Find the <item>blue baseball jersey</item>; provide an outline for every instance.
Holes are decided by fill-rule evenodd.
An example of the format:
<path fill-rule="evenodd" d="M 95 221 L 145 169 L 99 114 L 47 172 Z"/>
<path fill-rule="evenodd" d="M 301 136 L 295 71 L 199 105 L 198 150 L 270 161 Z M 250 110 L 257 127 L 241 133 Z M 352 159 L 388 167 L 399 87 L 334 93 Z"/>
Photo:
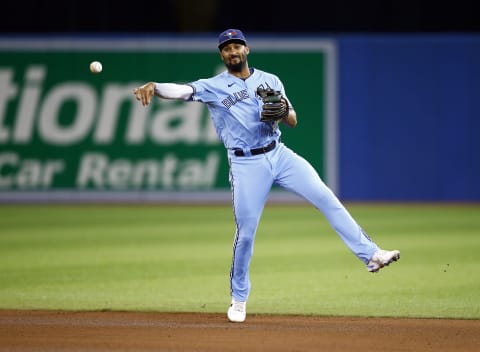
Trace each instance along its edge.
<path fill-rule="evenodd" d="M 256 92 L 258 87 L 275 89 L 285 94 L 283 84 L 277 76 L 257 69 L 251 69 L 251 75 L 245 79 L 237 78 L 226 71 L 212 78 L 202 79 L 189 83 L 194 91 L 189 100 L 206 103 L 218 135 L 227 149 L 241 148 L 245 151 L 269 145 L 273 140 L 278 141 L 270 151 L 254 155 L 246 153 L 241 155 L 229 151 L 230 178 L 232 197 L 236 225 L 230 281 L 232 299 L 243 302 L 247 301 L 251 288 L 249 269 L 255 235 L 265 203 L 272 186 L 275 184 L 304 198 L 325 214 L 328 221 L 354 254 L 366 264 L 379 248 L 365 233 L 330 189 L 326 186 L 310 163 L 279 140 L 281 134 L 277 123 L 267 123 L 260 121 L 263 102 Z"/>
<path fill-rule="evenodd" d="M 288 102 L 282 82 L 276 75 L 257 69 L 251 68 L 251 75 L 245 79 L 239 78 L 225 71 L 211 78 L 197 80 L 188 84 L 195 90 L 190 100 L 206 103 L 218 136 L 227 149 L 241 148 L 246 149 L 259 147 L 267 145 L 274 140 L 278 140 L 281 134 L 277 122 L 268 123 L 260 121 L 260 117 L 263 103 L 257 92 L 257 87 L 270 88 L 281 91 Z"/>

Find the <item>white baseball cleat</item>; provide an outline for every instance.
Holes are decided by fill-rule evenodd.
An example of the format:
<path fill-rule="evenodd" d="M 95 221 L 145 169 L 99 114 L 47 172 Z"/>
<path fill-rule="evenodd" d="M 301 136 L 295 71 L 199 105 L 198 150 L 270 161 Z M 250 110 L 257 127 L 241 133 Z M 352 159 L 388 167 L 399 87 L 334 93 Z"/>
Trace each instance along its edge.
<path fill-rule="evenodd" d="M 385 266 L 387 266 L 391 263 L 400 259 L 400 253 L 398 250 L 388 251 L 380 249 L 375 252 L 375 253 L 368 263 L 367 266 L 367 270 L 374 273 L 378 271 Z"/>
<path fill-rule="evenodd" d="M 236 323 L 244 322 L 246 318 L 246 302 L 238 301 L 232 298 L 232 302 L 228 310 L 227 315 L 230 322 L 238 322 Z"/>

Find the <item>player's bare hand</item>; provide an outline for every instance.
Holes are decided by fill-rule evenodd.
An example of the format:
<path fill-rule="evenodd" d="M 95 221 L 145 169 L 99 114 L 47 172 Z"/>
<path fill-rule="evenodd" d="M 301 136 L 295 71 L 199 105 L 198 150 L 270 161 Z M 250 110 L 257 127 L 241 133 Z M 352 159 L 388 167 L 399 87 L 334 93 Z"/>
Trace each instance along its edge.
<path fill-rule="evenodd" d="M 142 86 L 134 89 L 133 92 L 135 96 L 136 99 L 141 102 L 143 106 L 146 106 L 150 104 L 151 100 L 154 95 L 155 84 L 153 82 L 149 82 Z"/>

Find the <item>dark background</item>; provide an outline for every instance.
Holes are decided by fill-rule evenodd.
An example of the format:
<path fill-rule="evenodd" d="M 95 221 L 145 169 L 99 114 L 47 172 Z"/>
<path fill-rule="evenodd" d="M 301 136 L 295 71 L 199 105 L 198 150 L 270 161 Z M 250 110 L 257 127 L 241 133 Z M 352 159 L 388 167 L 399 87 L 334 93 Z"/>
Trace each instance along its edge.
<path fill-rule="evenodd" d="M 3 34 L 24 33 L 93 33 L 97 32 L 148 33 L 168 32 L 172 33 L 195 32 L 218 32 L 228 28 L 240 28 L 249 32 L 337 33 L 354 32 L 370 33 L 375 32 L 395 33 L 402 32 L 480 32 L 480 15 L 473 1 L 460 1 L 368 0 L 364 1 L 352 0 L 309 1 L 299 0 L 283 3 L 278 1 L 244 0 L 223 1 L 219 0 L 135 0 L 131 2 L 107 0 L 90 1 L 86 0 L 28 0 L 26 1 L 6 1 L 1 4 L 0 30 Z"/>

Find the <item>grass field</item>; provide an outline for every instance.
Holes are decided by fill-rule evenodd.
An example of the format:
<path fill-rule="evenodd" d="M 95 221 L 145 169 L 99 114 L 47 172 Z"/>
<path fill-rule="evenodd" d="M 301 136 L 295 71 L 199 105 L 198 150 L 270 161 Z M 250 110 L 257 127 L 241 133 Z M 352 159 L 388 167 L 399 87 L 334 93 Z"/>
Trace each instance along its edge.
<path fill-rule="evenodd" d="M 133 205 L 2 205 L 0 209 L 0 309 L 123 310 L 185 312 L 224 312 L 230 300 L 228 275 L 230 266 L 234 226 L 230 205 L 203 206 Z M 480 205 L 382 204 L 346 204 L 350 212 L 382 248 L 401 250 L 401 260 L 376 274 L 368 273 L 364 265 L 347 248 L 330 227 L 321 213 L 307 205 L 267 205 L 258 231 L 251 269 L 252 291 L 249 302 L 249 313 L 361 316 L 468 318 L 480 319 Z"/>

